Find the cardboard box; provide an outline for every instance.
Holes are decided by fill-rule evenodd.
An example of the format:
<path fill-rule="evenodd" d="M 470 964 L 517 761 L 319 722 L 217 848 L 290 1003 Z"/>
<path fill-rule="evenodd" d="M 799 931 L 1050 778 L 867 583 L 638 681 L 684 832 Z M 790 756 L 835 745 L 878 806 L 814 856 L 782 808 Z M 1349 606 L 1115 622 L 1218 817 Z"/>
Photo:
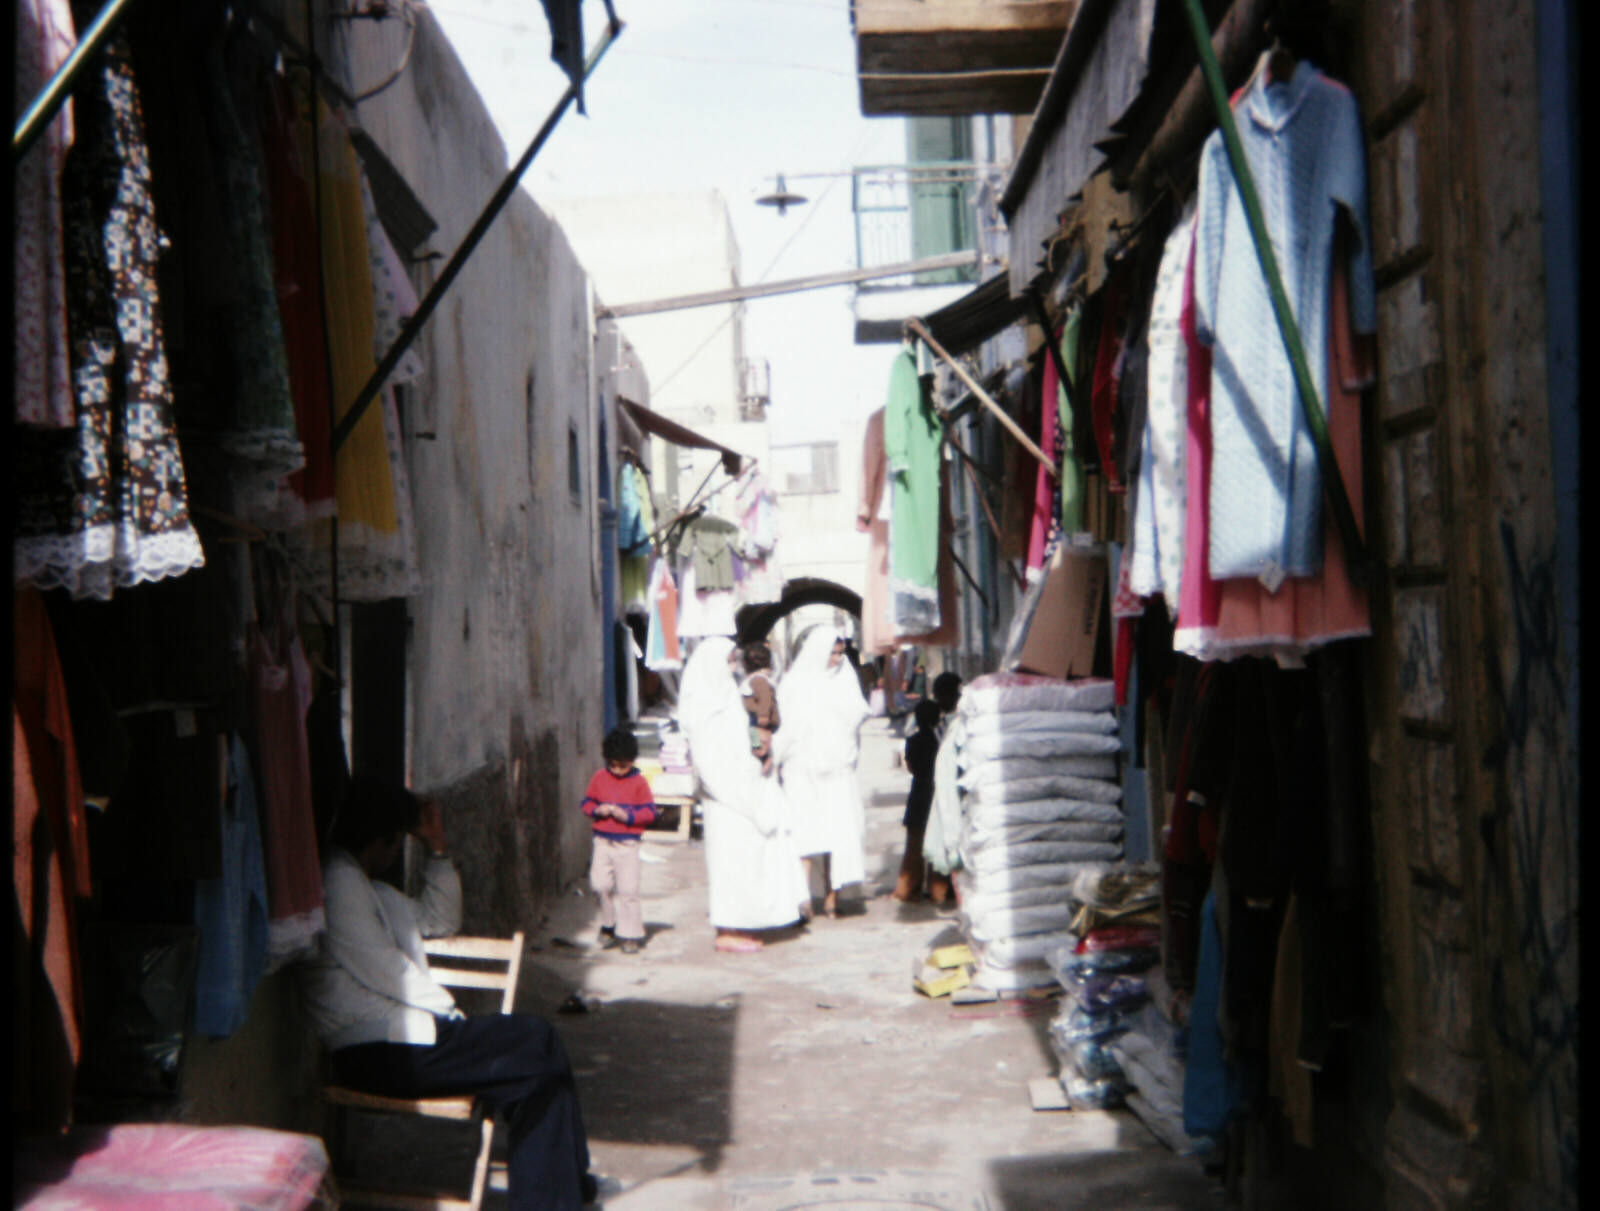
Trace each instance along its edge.
<path fill-rule="evenodd" d="M 1045 569 L 1033 609 L 1015 656 L 1007 662 L 1009 669 L 1060 678 L 1091 676 L 1097 640 L 1104 610 L 1107 578 L 1107 559 L 1102 549 L 1061 544 Z"/>

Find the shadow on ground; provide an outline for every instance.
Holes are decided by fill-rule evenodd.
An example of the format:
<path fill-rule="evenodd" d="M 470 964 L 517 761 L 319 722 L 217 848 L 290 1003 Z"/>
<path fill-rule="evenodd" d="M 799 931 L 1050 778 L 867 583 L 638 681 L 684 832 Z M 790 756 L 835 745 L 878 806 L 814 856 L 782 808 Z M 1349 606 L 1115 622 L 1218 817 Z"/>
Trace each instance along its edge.
<path fill-rule="evenodd" d="M 986 1172 L 993 1211 L 1211 1211 L 1221 1205 L 1209 1183 L 1193 1164 L 1171 1155 L 1151 1152 L 1144 1128 L 1133 1120 L 1118 1121 L 1114 1150 L 998 1158 L 987 1163 Z"/>

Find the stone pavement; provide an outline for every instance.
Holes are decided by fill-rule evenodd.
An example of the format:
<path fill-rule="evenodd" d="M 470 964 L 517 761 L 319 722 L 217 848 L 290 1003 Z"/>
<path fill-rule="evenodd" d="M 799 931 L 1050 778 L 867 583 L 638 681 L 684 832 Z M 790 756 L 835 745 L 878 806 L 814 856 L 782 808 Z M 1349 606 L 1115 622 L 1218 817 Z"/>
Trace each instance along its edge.
<path fill-rule="evenodd" d="M 597 904 L 581 887 L 570 890 L 531 934 L 518 1008 L 550 1016 L 564 1037 L 577 1077 L 596 1171 L 609 1177 L 606 1211 L 798 1211 L 802 1208 L 963 1211 L 1068 1211 L 1072 1209 L 1200 1211 L 1222 1206 L 1196 1161 L 1172 1155 L 1129 1112 L 1034 1112 L 1027 1081 L 1057 1071 L 1045 1032 L 1054 1003 L 966 1005 L 925 998 L 911 989 L 912 966 L 935 941 L 958 941 L 950 914 L 889 899 L 905 833 L 899 823 L 908 778 L 893 760 L 902 742 L 878 719 L 865 728 L 860 771 L 867 807 L 868 886 L 851 914 L 788 932 L 755 955 L 717 953 L 706 917 L 705 868 L 700 842 L 646 841 L 643 893 L 649 944 L 635 956 L 599 947 Z M 589 1006 L 583 1014 L 556 1013 L 573 992 Z"/>

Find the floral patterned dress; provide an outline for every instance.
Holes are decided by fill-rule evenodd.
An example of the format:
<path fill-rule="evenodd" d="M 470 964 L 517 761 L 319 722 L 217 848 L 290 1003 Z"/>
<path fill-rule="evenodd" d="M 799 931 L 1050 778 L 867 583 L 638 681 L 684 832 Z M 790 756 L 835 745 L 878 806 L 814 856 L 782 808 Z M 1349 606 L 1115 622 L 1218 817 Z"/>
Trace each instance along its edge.
<path fill-rule="evenodd" d="M 13 566 L 16 582 L 66 588 L 75 596 L 109 599 L 114 589 L 181 574 L 205 563 L 200 541 L 190 522 L 183 465 L 178 448 L 156 277 L 156 261 L 167 243 L 157 224 L 140 101 L 125 38 L 111 39 L 97 64 L 84 73 L 73 95 L 76 140 L 66 159 L 62 181 L 71 378 L 76 407 L 76 427 L 58 431 L 16 431 L 18 514 Z"/>

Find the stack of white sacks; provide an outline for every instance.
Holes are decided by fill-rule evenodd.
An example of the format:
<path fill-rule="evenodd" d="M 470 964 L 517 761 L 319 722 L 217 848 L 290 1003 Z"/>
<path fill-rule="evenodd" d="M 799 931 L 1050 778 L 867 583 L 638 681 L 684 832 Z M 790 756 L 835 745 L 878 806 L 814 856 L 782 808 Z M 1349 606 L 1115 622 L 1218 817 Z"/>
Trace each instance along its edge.
<path fill-rule="evenodd" d="M 1073 938 L 1068 891 L 1076 873 L 1085 865 L 1115 862 L 1122 857 L 1123 816 L 1118 771 L 1119 742 L 1111 681 L 1097 679 L 1068 681 L 1020 673 L 996 673 L 975 679 L 962 693 L 956 721 L 946 736 L 935 777 L 939 800 L 925 852 L 939 870 L 955 865 L 963 932 L 980 963 L 973 982 L 1001 994 L 1046 986 L 1056 981 L 1046 956 Z M 947 785 L 953 772 L 955 794 Z"/>

